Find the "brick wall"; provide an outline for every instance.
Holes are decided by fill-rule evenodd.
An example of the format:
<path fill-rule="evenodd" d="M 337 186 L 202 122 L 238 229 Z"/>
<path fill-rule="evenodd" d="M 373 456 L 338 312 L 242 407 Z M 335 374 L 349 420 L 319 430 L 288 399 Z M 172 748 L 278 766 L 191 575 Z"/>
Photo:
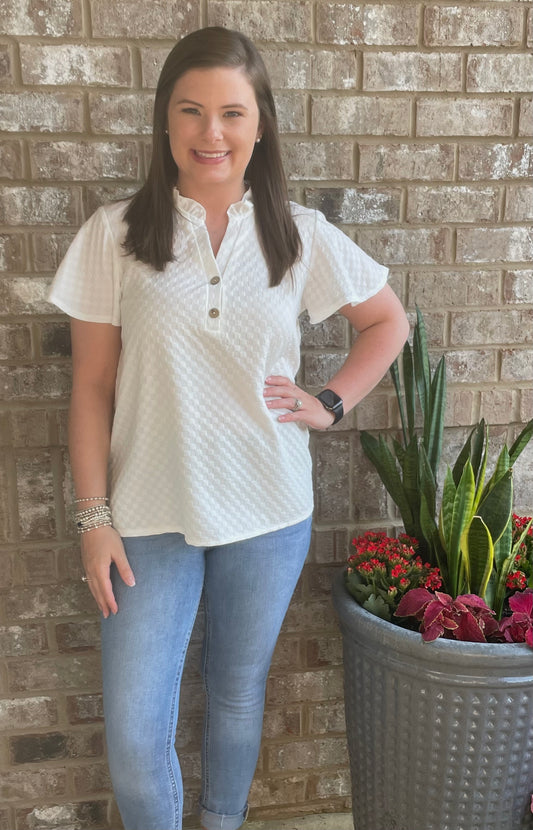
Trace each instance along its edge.
<path fill-rule="evenodd" d="M 392 267 L 392 284 L 412 314 L 416 302 L 424 310 L 434 354 L 447 353 L 450 385 L 446 442 L 454 448 L 479 416 L 488 418 L 495 438 L 510 437 L 533 413 L 533 181 L 533 56 L 533 8 L 530 0 L 495 1 L 334 3 L 321 0 L 154 0 L 150 3 L 133 0 L 0 0 L 4 32 L 0 37 L 0 353 L 3 395 L 0 515 L 0 830 L 120 827 L 111 797 L 103 748 L 97 618 L 89 595 L 82 583 L 71 519 L 63 504 L 72 497 L 64 439 L 69 382 L 69 340 L 66 319 L 44 301 L 47 284 L 77 227 L 101 202 L 132 192 L 144 176 L 149 152 L 150 111 L 158 69 L 175 38 L 207 22 L 242 28 L 258 42 L 270 68 L 278 102 L 287 169 L 294 198 L 324 211 L 371 254 Z M 334 431 L 313 435 L 317 499 L 315 536 L 311 556 L 285 623 L 269 681 L 264 743 L 252 797 L 256 817 L 348 809 L 349 780 L 343 730 L 340 644 L 329 599 L 330 577 L 345 557 L 351 533 L 372 526 L 392 527 L 397 520 L 375 476 L 362 456 L 356 429 L 394 427 L 393 391 L 387 381 Z M 196 665 L 201 629 L 197 628 L 185 681 L 179 740 L 190 813 L 198 791 L 200 698 Z M 308 387 L 320 387 L 341 362 L 350 340 L 342 318 L 312 328 L 304 323 L 303 377 Z M 516 471 L 517 504 L 532 509 L 533 452 L 527 452 Z"/>

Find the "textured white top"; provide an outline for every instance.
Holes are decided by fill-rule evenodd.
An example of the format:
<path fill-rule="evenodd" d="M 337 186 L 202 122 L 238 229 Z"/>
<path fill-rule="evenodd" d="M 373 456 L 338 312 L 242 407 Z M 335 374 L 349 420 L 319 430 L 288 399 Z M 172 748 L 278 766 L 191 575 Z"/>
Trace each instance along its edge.
<path fill-rule="evenodd" d="M 213 255 L 201 205 L 176 193 L 175 260 L 159 273 L 122 251 L 124 202 L 100 207 L 80 229 L 57 272 L 48 298 L 73 318 L 122 326 L 122 350 L 118 370 L 110 459 L 111 503 L 114 525 L 124 537 L 181 531 L 191 545 L 211 546 L 248 538 L 300 522 L 311 514 L 313 505 L 311 469 L 307 427 L 297 423 L 278 423 L 278 412 L 267 409 L 263 396 L 265 377 L 275 374 L 294 378 L 299 365 L 299 313 L 307 308 L 312 322 L 319 322 L 347 303 L 358 303 L 376 294 L 386 282 L 387 269 L 374 261 L 317 211 L 291 205 L 303 244 L 303 258 L 294 268 L 294 281 L 287 275 L 278 287 L 270 288 L 268 272 L 255 228 L 253 203 L 249 194 L 228 209 L 229 224 L 217 256 Z"/>

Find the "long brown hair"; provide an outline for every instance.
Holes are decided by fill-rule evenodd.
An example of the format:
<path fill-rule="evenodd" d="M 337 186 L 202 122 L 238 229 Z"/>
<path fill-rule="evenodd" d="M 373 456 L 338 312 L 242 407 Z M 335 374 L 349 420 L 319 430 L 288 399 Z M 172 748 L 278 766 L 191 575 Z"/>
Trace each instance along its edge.
<path fill-rule="evenodd" d="M 176 81 L 190 69 L 222 67 L 242 67 L 254 90 L 259 111 L 262 134 L 260 143 L 256 143 L 244 176 L 252 188 L 256 225 L 261 245 L 269 270 L 271 287 L 278 285 L 300 256 L 301 240 L 290 211 L 286 182 L 282 164 L 275 106 L 269 79 L 263 60 L 253 43 L 240 32 L 219 27 L 207 27 L 189 34 L 176 44 L 164 63 L 157 86 L 154 106 L 152 159 L 146 182 L 132 199 L 125 214 L 128 229 L 124 244 L 125 251 L 160 271 L 173 259 L 174 208 L 173 189 L 178 177 L 178 170 L 171 153 L 166 131 L 168 103 Z"/>

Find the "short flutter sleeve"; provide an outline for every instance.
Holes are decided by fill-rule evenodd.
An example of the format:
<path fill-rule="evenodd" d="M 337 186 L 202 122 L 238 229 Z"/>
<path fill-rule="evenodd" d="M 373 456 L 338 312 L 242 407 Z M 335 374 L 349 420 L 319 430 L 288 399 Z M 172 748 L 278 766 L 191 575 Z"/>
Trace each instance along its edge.
<path fill-rule="evenodd" d="M 348 303 L 355 305 L 368 299 L 378 292 L 387 282 L 388 269 L 374 260 L 360 248 L 344 233 L 326 220 L 322 213 L 316 211 L 316 219 L 309 257 L 307 262 L 308 270 L 302 297 L 302 310 L 308 310 L 311 323 L 319 323 Z"/>
<path fill-rule="evenodd" d="M 121 325 L 120 305 L 121 277 L 124 265 L 124 258 L 120 245 L 113 230 L 106 207 L 100 207 L 82 226 L 73 240 L 56 273 L 48 297 L 49 301 L 54 304 L 71 317 L 90 322 L 110 323 L 117 326 Z"/>

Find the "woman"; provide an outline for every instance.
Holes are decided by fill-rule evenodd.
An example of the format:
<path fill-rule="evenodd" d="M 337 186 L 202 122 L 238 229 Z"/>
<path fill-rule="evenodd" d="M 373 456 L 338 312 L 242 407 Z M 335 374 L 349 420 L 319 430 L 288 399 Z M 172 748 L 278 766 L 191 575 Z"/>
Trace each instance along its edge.
<path fill-rule="evenodd" d="M 56 275 L 50 299 L 71 316 L 74 376 L 70 415 L 70 447 L 85 579 L 102 613 L 104 700 L 109 761 L 113 785 L 126 830 L 174 830 L 182 825 L 182 783 L 174 743 L 183 662 L 201 594 L 205 603 L 206 629 L 202 663 L 207 698 L 200 811 L 203 828 L 235 830 L 245 821 L 248 795 L 259 751 L 266 676 L 279 630 L 308 550 L 312 505 L 311 473 L 307 428 L 326 429 L 372 390 L 403 345 L 409 328 L 402 307 L 386 283 L 387 272 L 319 214 L 288 202 L 281 161 L 274 103 L 266 71 L 256 48 L 242 34 L 213 26 L 193 33 L 175 45 L 161 72 L 154 108 L 153 156 L 147 182 L 130 202 L 102 206 L 80 230 Z M 313 396 L 293 383 L 299 360 L 299 313 L 305 308 L 314 323 L 339 310 L 360 333 L 344 365 L 320 395 Z"/>

